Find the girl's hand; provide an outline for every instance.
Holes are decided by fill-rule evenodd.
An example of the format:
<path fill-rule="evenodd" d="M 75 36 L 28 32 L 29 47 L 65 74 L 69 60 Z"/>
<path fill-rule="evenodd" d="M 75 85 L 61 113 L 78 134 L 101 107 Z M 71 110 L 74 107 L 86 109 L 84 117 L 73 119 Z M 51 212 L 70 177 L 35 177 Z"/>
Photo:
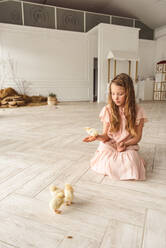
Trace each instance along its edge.
<path fill-rule="evenodd" d="M 90 136 L 89 136 L 83 139 L 83 142 L 92 142 L 96 140 L 98 140 L 104 142 L 104 143 L 110 140 L 110 139 L 107 135 L 103 134 L 104 135 Z"/>
<path fill-rule="evenodd" d="M 126 146 L 124 142 L 121 142 L 117 143 L 117 150 L 118 152 L 122 152 L 126 150 Z"/>
<path fill-rule="evenodd" d="M 83 142 L 92 142 L 96 140 L 97 140 L 97 136 L 89 136 L 85 138 L 84 137 Z"/>

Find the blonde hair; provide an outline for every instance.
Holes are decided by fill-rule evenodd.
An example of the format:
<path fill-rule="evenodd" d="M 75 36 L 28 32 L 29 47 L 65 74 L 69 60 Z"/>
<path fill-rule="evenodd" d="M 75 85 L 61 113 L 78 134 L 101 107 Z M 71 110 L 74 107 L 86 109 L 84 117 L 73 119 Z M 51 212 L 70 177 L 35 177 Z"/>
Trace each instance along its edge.
<path fill-rule="evenodd" d="M 137 135 L 136 134 L 135 128 L 136 114 L 136 110 L 135 95 L 133 81 L 130 76 L 124 73 L 120 73 L 122 74 L 117 75 L 111 82 L 109 86 L 108 101 L 110 108 L 110 114 L 111 112 L 110 121 L 111 121 L 110 130 L 112 132 L 116 132 L 119 130 L 120 126 L 120 120 L 119 107 L 113 102 L 112 98 L 111 89 L 111 85 L 114 84 L 118 86 L 124 87 L 125 91 L 125 101 L 124 112 L 126 119 L 126 130 L 133 136 Z"/>

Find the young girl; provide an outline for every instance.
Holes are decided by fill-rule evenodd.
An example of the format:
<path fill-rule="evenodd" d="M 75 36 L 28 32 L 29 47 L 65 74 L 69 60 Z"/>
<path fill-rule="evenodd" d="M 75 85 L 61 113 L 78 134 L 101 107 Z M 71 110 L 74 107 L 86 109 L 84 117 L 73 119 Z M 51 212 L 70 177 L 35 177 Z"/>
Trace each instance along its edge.
<path fill-rule="evenodd" d="M 144 124 L 147 120 L 145 116 L 142 108 L 135 103 L 135 96 L 133 82 L 131 78 L 125 73 L 121 73 L 113 79 L 109 87 L 108 100 L 108 105 L 105 106 L 100 113 L 99 117 L 103 123 L 103 134 L 99 135 L 95 137 L 89 136 L 82 141 L 87 142 L 91 142 L 97 140 L 101 141 L 97 150 L 94 156 L 91 161 L 91 166 L 93 170 L 99 173 L 110 176 L 110 178 L 120 180 L 145 180 L 145 175 L 144 160 L 140 156 L 138 152 L 138 143 L 141 139 L 142 131 Z"/>

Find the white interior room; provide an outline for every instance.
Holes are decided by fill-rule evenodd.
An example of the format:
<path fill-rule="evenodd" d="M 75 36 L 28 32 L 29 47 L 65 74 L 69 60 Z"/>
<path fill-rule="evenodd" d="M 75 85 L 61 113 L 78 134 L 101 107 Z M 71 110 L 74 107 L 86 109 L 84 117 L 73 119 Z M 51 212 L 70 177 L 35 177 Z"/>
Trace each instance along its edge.
<path fill-rule="evenodd" d="M 166 30 L 165 26 L 154 29 L 154 40 L 139 39 L 139 33 L 140 29 L 136 28 L 111 24 L 99 24 L 87 32 L 75 32 L 64 30 L 55 30 L 22 25 L 13 25 L 6 23 L 0 23 L 0 53 L 2 60 L 6 61 L 11 60 L 14 70 L 15 78 L 22 81 L 25 80 L 29 86 L 27 94 L 35 95 L 42 95 L 46 96 L 51 92 L 56 92 L 57 96 L 60 101 L 93 101 L 93 94 L 94 88 L 93 79 L 93 60 L 97 57 L 98 69 L 98 77 L 97 102 L 106 102 L 106 92 L 108 80 L 108 74 L 107 55 L 109 51 L 136 52 L 139 58 L 138 67 L 138 80 L 139 92 L 138 97 L 142 100 L 153 100 L 153 85 L 155 73 L 156 63 L 165 58 L 165 44 Z M 17 89 L 16 84 L 11 80 L 10 73 L 8 73 L 8 78 L 6 77 L 1 88 L 10 86 Z M 126 70 L 126 62 L 118 62 L 123 67 L 117 66 L 117 73 Z"/>
<path fill-rule="evenodd" d="M 166 131 L 166 94 L 164 99 L 154 97 L 156 78 L 156 67 L 158 62 L 166 60 L 166 0 L 160 0 L 139 1 L 133 0 L 120 1 L 100 0 L 60 1 L 46 0 L 16 1 L 0 0 L 0 90 L 10 87 L 14 89 L 19 93 L 23 92 L 30 96 L 42 96 L 47 97 L 51 93 L 55 93 L 59 101 L 58 105 L 52 106 L 47 105 L 30 107 L 8 108 L 0 107 L 1 145 L 0 154 L 0 248 L 53 248 L 166 248 L 166 242 Z M 140 144 L 140 153 L 147 163 L 146 172 L 148 178 L 144 181 L 113 181 L 109 177 L 97 174 L 89 168 L 89 162 L 97 148 L 98 142 L 86 144 L 81 141 L 86 135 L 84 127 L 90 126 L 102 131 L 102 126 L 99 119 L 99 114 L 102 108 L 107 102 L 107 89 L 110 81 L 121 72 L 129 74 L 133 79 L 137 103 L 141 105 L 145 110 L 148 120 L 144 127 L 143 135 Z M 49 190 L 50 185 L 54 184 L 63 188 L 66 183 L 71 183 L 74 189 L 74 203 L 70 207 L 63 205 L 61 215 L 52 213 L 49 208 L 49 202 L 51 198 Z M 67 11 L 78 12 L 82 21 L 82 30 L 71 30 L 77 21 L 69 13 L 67 21 L 71 22 L 69 28 L 58 26 L 58 11 Z M 51 8 L 47 13 L 54 13 L 53 27 L 41 27 L 42 20 L 51 20 L 41 9 L 46 7 Z M 34 11 L 33 16 L 34 20 L 40 19 L 39 24 L 27 25 L 26 14 Z M 108 20 L 104 22 L 97 21 L 97 25 L 88 21 L 92 14 Z M 120 21 L 121 18 L 132 25 L 115 24 L 113 20 Z M 147 39 L 141 28 L 145 26 L 147 33 Z M 17 12 L 17 6 L 20 6 L 21 18 Z M 34 10 L 37 5 L 38 11 Z"/>
<path fill-rule="evenodd" d="M 81 33 L 68 31 L 43 29 L 35 27 L 13 25 L 0 23 L 0 30 L 1 34 L 0 39 L 1 57 L 5 60 L 12 60 L 16 78 L 20 80 L 26 80 L 29 85 L 28 94 L 41 95 L 47 96 L 51 92 L 56 92 L 57 96 L 60 101 L 93 101 L 93 59 L 98 57 L 98 102 L 102 102 L 106 101 L 106 91 L 108 80 L 108 74 L 107 55 L 111 50 L 133 52 L 137 53 L 139 58 L 138 69 L 138 78 L 141 80 L 153 80 L 147 84 L 153 84 L 155 73 L 155 63 L 163 59 L 165 55 L 165 29 L 161 30 L 156 30 L 156 40 L 143 40 L 139 39 L 139 29 L 121 26 L 106 24 L 100 24 L 86 33 Z M 146 89 L 146 82 L 143 82 L 143 87 L 140 87 L 140 98 L 143 100 L 153 100 L 153 93 L 151 89 L 151 96 L 149 96 Z M 18 88 L 9 76 L 3 84 L 7 87 Z M 125 72 L 127 70 L 125 61 L 120 63 Z M 117 65 L 117 73 L 120 72 L 120 66 Z M 139 86 L 142 86 L 141 81 Z M 146 91 L 144 97 L 144 90 Z M 133 77 L 134 80 L 134 72 Z"/>

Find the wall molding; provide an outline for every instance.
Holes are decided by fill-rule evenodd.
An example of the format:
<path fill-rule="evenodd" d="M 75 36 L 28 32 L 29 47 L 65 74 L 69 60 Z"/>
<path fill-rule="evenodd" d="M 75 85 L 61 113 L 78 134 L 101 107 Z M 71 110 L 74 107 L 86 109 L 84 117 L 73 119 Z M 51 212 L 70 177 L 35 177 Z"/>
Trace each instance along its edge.
<path fill-rule="evenodd" d="M 158 39 L 163 37 L 166 36 L 166 25 L 163 26 L 155 29 L 154 36 L 155 39 Z"/>

